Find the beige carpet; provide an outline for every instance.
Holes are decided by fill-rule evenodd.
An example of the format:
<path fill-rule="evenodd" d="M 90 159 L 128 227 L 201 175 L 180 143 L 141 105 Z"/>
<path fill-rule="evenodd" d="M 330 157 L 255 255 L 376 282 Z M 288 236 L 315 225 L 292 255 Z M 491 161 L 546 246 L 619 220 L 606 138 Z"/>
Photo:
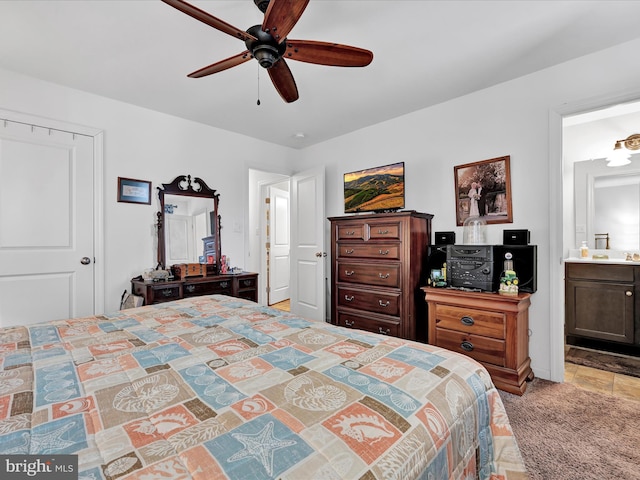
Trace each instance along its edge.
<path fill-rule="evenodd" d="M 522 397 L 504 392 L 500 393 L 530 476 L 531 480 L 602 480 L 609 479 L 640 480 L 640 403 L 605 394 L 593 393 L 565 383 L 561 384 L 535 378 Z"/>

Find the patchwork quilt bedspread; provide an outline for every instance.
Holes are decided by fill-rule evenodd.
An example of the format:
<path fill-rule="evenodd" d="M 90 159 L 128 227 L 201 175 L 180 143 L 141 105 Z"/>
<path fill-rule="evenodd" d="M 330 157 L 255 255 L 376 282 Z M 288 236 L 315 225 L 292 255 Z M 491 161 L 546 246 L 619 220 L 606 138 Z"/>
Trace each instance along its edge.
<path fill-rule="evenodd" d="M 298 479 L 524 479 L 527 475 L 500 398 L 485 369 L 471 359 L 437 347 L 312 321 L 237 298 L 214 295 L 119 311 L 113 314 L 0 329 L 0 454 L 78 454 L 80 479 L 152 480 L 157 479 Z"/>

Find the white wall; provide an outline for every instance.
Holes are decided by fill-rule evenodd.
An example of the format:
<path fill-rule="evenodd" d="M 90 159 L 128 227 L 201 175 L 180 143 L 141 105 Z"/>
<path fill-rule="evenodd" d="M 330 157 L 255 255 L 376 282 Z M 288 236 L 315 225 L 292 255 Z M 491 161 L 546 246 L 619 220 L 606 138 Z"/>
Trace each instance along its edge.
<path fill-rule="evenodd" d="M 153 225 L 158 204 L 147 206 L 116 203 L 116 178 L 122 176 L 152 180 L 154 187 L 184 173 L 199 176 L 221 193 L 222 251 L 236 259 L 250 256 L 248 234 L 255 231 L 255 225 L 248 226 L 248 167 L 286 174 L 294 163 L 299 171 L 323 162 L 326 166 L 326 215 L 342 215 L 342 173 L 401 160 L 406 163 L 406 208 L 434 213 L 433 231 L 455 230 L 460 241 L 463 229 L 455 226 L 453 166 L 510 154 L 514 223 L 488 226 L 489 243 L 501 243 L 503 228 L 530 229 L 532 243 L 539 245 L 538 292 L 533 296 L 530 317 L 532 366 L 537 376 L 551 377 L 551 358 L 560 345 L 553 345 L 552 330 L 562 329 L 563 317 L 554 305 L 562 300 L 559 262 L 550 261 L 556 251 L 562 252 L 563 225 L 557 225 L 566 215 L 553 209 L 562 209 L 561 125 L 557 112 L 578 113 L 581 104 L 588 105 L 637 92 L 640 98 L 640 63 L 628 61 L 640 50 L 640 39 L 349 134 L 298 152 L 136 107 L 0 70 L 0 108 L 101 128 L 105 130 L 105 165 L 104 170 L 105 214 L 106 310 L 114 309 L 130 277 L 155 264 Z M 232 231 L 238 221 L 242 232 Z"/>
<path fill-rule="evenodd" d="M 534 373 L 543 378 L 551 378 L 553 347 L 552 322 L 556 331 L 564 322 L 552 304 L 552 297 L 557 297 L 563 285 L 555 273 L 559 267 L 551 265 L 552 204 L 562 207 L 561 178 L 556 179 L 557 191 L 549 189 L 553 182 L 550 171 L 561 172 L 560 166 L 550 167 L 549 158 L 560 158 L 560 145 L 554 153 L 549 124 L 551 112 L 588 100 L 640 89 L 640 63 L 626 61 L 640 50 L 640 40 L 637 40 L 419 111 L 304 149 L 301 164 L 310 166 L 323 161 L 326 167 L 326 215 L 331 216 L 343 214 L 342 175 L 346 172 L 398 161 L 405 161 L 407 195 L 405 208 L 434 214 L 433 231 L 455 230 L 457 241 L 462 242 L 462 227 L 456 227 L 453 166 L 507 155 L 511 156 L 513 224 L 488 225 L 488 243 L 502 243 L 502 229 L 530 229 L 531 243 L 538 245 L 538 291 L 532 298 L 530 313 L 530 352 Z"/>
<path fill-rule="evenodd" d="M 232 258 L 235 266 L 243 267 L 244 260 L 249 254 L 244 240 L 247 218 L 247 166 L 257 157 L 265 168 L 284 170 L 295 152 L 290 149 L 98 96 L 48 83 L 36 79 L 0 69 L 0 108 L 57 120 L 98 128 L 104 130 L 104 206 L 105 258 L 96 260 L 105 262 L 105 311 L 117 310 L 122 290 L 130 288 L 130 279 L 156 264 L 155 222 L 158 204 L 156 187 L 162 183 L 169 183 L 178 175 L 189 174 L 202 179 L 220 194 L 219 211 L 223 228 L 221 242 L 223 252 Z M 153 201 L 149 206 L 117 202 L 117 180 L 119 176 L 153 181 Z"/>

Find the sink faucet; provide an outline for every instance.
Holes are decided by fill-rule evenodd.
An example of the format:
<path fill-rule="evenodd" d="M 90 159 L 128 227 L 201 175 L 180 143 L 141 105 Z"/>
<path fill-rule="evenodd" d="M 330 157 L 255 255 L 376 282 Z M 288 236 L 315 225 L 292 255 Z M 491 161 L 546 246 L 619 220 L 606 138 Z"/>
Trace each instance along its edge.
<path fill-rule="evenodd" d="M 598 245 L 599 241 L 605 241 L 605 249 L 610 249 L 609 239 L 609 235 L 608 233 L 605 233 L 601 234 L 595 234 L 595 248 L 598 249 Z"/>

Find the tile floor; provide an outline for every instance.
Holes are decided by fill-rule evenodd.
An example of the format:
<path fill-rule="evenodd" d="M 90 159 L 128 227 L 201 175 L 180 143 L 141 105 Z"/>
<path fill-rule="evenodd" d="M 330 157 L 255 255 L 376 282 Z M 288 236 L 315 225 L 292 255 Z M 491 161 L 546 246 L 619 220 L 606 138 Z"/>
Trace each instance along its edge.
<path fill-rule="evenodd" d="M 587 390 L 602 392 L 615 395 L 624 398 L 632 400 L 640 401 L 640 378 L 613 373 L 570 363 L 565 363 L 565 382 L 571 383 Z M 272 307 L 285 311 L 289 311 L 290 307 L 289 300 L 272 305 Z"/>
<path fill-rule="evenodd" d="M 587 390 L 607 393 L 624 398 L 640 402 L 640 378 L 600 370 L 580 365 L 569 363 L 565 363 L 565 382 L 570 383 Z"/>

